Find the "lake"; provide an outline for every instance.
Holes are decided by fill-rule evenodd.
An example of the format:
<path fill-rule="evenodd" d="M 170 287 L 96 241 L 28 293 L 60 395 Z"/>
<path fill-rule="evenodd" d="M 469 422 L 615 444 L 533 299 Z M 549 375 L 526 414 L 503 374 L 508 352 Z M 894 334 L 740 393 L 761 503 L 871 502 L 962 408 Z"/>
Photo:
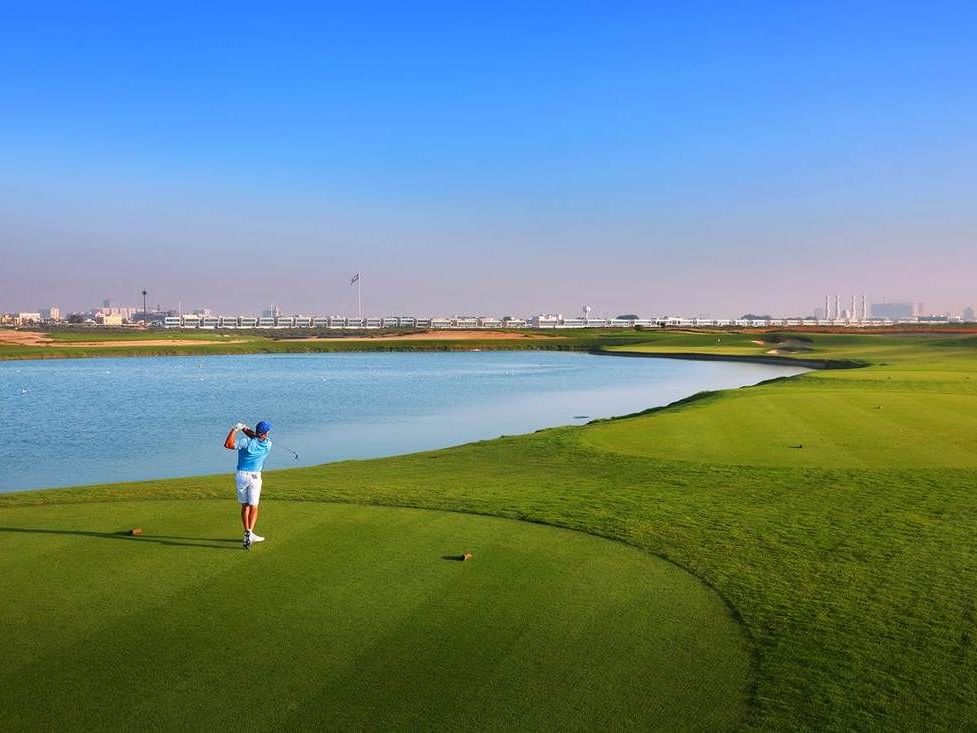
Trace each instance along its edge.
<path fill-rule="evenodd" d="M 298 463 L 284 450 L 273 450 L 265 469 L 413 452 L 630 413 L 671 402 L 702 390 L 733 388 L 804 371 L 799 368 L 755 364 L 598 356 L 583 353 L 482 351 L 247 355 L 192 357 L 118 358 L 0 362 L 0 414 L 6 446 L 0 491 L 135 480 L 234 471 L 235 455 L 221 446 L 228 430 L 238 420 L 253 426 L 260 418 L 273 421 L 272 441 L 300 453 Z"/>

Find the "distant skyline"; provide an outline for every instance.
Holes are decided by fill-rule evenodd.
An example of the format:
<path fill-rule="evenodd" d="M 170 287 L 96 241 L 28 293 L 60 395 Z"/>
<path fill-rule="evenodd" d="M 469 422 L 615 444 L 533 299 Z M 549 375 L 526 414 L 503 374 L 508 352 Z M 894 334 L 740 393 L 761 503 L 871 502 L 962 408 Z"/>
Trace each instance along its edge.
<path fill-rule="evenodd" d="M 605 7 L 582 4 L 380 4 L 342 8 L 292 3 L 261 14 L 233 4 L 169 4 L 156 8 L 49 3 L 5 8 L 0 36 L 0 312 L 58 305 L 66 311 L 91 308 L 107 297 L 138 306 L 144 287 L 152 304 L 252 313 L 275 301 L 288 312 L 355 313 L 354 273 L 362 272 L 365 312 L 524 314 L 545 311 L 662 314 L 725 316 L 750 312 L 811 313 L 827 294 L 925 302 L 928 312 L 955 312 L 977 303 L 977 66 L 977 5 L 962 2 L 898 3 L 752 3 L 656 8 L 646 2 Z"/>
<path fill-rule="evenodd" d="M 614 311 L 599 311 L 588 303 L 575 308 L 563 309 L 544 308 L 526 312 L 513 310 L 477 311 L 469 309 L 452 310 L 438 309 L 419 311 L 394 307 L 386 310 L 373 310 L 363 307 L 363 316 L 508 316 L 525 317 L 544 314 L 581 315 L 586 310 L 592 318 L 606 318 L 631 313 L 644 317 L 679 316 L 722 318 L 737 318 L 744 315 L 768 315 L 772 317 L 824 317 L 825 305 L 821 303 L 806 310 L 787 311 L 770 305 L 751 309 L 746 313 L 706 313 L 700 310 L 684 311 L 667 310 L 648 312 L 625 308 Z M 281 315 L 356 316 L 358 303 L 354 302 L 338 308 L 315 308 L 302 310 L 290 309 L 285 302 L 276 301 L 234 310 L 220 308 L 207 304 L 187 303 L 180 301 L 173 303 L 147 298 L 149 312 L 177 311 L 187 314 L 197 311 L 209 311 L 214 315 L 264 315 L 272 311 Z M 116 298 L 102 299 L 80 307 L 65 307 L 57 302 L 41 305 L 11 308 L 1 312 L 21 312 L 42 311 L 52 307 L 58 308 L 63 319 L 72 313 L 94 312 L 105 308 L 142 310 L 142 303 Z M 958 311 L 933 311 L 923 300 L 897 299 L 865 300 L 864 306 L 871 317 L 893 317 L 870 313 L 873 306 L 906 306 L 915 315 L 943 315 L 958 316 L 968 310 L 973 310 L 973 306 L 966 306 Z M 861 296 L 856 294 L 856 304 L 852 311 L 851 293 L 836 302 L 833 293 L 830 298 L 830 318 L 839 318 L 852 312 L 857 320 L 866 317 Z"/>

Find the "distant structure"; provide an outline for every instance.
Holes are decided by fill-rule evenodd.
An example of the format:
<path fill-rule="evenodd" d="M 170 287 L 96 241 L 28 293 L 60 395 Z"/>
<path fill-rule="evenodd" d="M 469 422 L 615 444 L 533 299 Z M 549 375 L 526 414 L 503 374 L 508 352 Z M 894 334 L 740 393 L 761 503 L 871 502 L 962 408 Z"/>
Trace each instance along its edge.
<path fill-rule="evenodd" d="M 858 324 L 868 322 L 872 317 L 867 295 L 863 293 L 860 297 L 855 293 L 851 294 L 850 308 L 842 308 L 840 293 L 835 293 L 832 306 L 832 298 L 830 294 L 824 295 L 824 305 L 815 308 L 815 319 L 821 321 L 842 321 L 847 323 Z"/>
<path fill-rule="evenodd" d="M 962 319 L 964 322 L 971 323 L 975 322 L 975 311 L 973 307 L 967 306 L 963 311 L 962 315 Z"/>
<path fill-rule="evenodd" d="M 916 315 L 915 311 L 914 304 L 910 302 L 884 302 L 871 304 L 871 314 L 873 318 L 888 319 L 894 320 L 903 319 L 909 319 Z"/>

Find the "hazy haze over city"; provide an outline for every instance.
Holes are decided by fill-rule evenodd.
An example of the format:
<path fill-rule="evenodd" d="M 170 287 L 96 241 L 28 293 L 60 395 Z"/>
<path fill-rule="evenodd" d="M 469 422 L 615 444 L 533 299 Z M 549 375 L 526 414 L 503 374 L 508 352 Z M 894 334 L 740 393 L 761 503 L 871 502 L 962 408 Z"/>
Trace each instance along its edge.
<path fill-rule="evenodd" d="M 288 312 L 354 313 L 351 275 L 361 272 L 366 313 L 525 313 L 594 307 L 595 313 L 809 314 L 828 292 L 924 302 L 929 311 L 956 311 L 977 303 L 977 44 L 977 5 L 963 4 L 748 4 L 687 9 L 555 3 L 528 10 L 517 4 L 357 5 L 358 10 L 295 6 L 244 12 L 235 4 L 147 9 L 25 5 L 5 8 L 0 37 L 0 310 L 91 307 L 106 298 L 135 306 L 144 287 L 152 304 L 252 313 L 275 301 Z"/>

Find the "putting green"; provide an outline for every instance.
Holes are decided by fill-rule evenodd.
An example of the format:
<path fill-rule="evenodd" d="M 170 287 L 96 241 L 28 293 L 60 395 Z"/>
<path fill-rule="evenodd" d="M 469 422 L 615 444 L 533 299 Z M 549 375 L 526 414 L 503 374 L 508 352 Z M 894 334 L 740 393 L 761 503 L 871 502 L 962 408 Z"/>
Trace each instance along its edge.
<path fill-rule="evenodd" d="M 194 500 L 10 507 L 0 510 L 0 647 L 5 651 L 0 673 L 0 729 L 185 728 L 486 728 L 723 730 L 738 726 L 745 715 L 750 674 L 747 641 L 721 600 L 697 580 L 671 564 L 618 543 L 575 532 L 510 520 L 421 510 L 296 502 L 267 502 L 259 528 L 269 539 L 248 553 L 240 549 L 232 501 Z M 134 525 L 144 528 L 144 536 L 132 539 L 118 533 Z M 475 559 L 463 563 L 449 558 L 468 549 Z"/>

